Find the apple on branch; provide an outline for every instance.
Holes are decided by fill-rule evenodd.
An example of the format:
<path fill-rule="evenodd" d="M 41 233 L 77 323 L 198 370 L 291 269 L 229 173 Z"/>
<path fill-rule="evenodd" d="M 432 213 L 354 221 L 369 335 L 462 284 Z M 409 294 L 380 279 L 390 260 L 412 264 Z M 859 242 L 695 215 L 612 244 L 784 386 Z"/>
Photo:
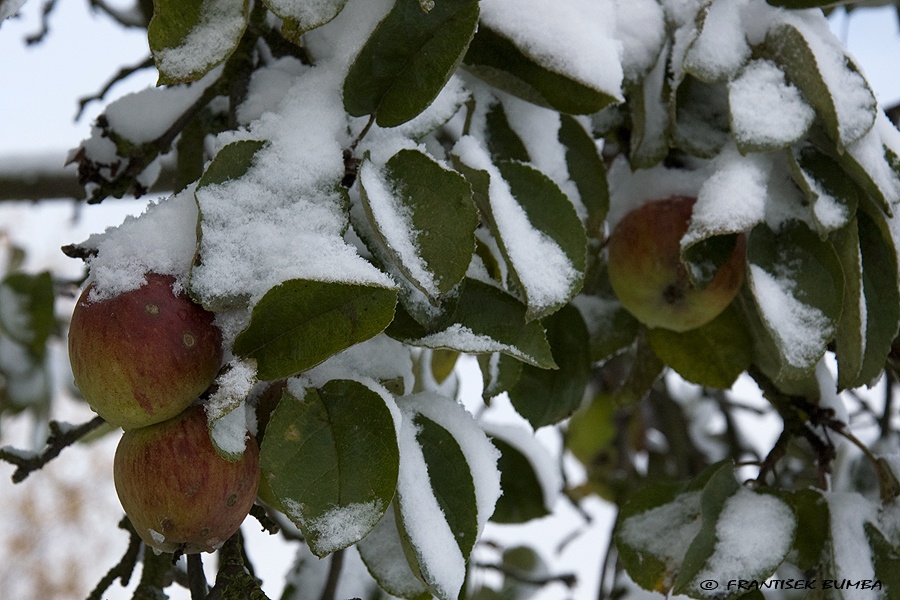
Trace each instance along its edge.
<path fill-rule="evenodd" d="M 190 408 L 173 419 L 147 427 L 125 431 L 116 450 L 114 461 L 114 482 L 121 504 L 139 536 L 149 546 L 160 551 L 192 553 L 213 552 L 237 531 L 256 499 L 259 481 L 259 454 L 256 442 L 248 441 L 241 459 L 231 463 L 217 453 L 210 439 L 205 411 L 200 405 Z"/>
<path fill-rule="evenodd" d="M 674 196 L 666 199 L 648 202 L 628 213 L 616 226 L 609 238 L 608 251 L 608 269 L 610 282 L 622 305 L 640 321 L 650 327 L 659 327 L 681 332 L 696 328 L 714 319 L 730 304 L 739 291 L 744 278 L 746 241 L 743 235 L 737 236 L 731 253 L 706 286 L 700 287 L 694 285 L 681 258 L 681 240 L 688 228 L 696 198 L 683 196 Z"/>
<path fill-rule="evenodd" d="M 213 324 L 214 316 L 184 294 L 173 292 L 174 277 L 151 273 L 142 287 L 108 299 L 91 301 L 92 283 L 84 290 L 74 309 L 68 337 L 69 355 L 75 382 L 90 406 L 109 423 L 128 429 L 150 425 L 176 416 L 192 403 L 214 380 L 222 363 L 221 331 Z"/>

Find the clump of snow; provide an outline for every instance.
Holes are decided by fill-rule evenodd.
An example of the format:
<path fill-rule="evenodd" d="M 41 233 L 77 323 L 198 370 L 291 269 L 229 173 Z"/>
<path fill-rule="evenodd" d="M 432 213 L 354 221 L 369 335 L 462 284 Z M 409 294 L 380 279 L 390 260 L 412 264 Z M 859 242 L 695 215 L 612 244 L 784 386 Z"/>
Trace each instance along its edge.
<path fill-rule="evenodd" d="M 815 118 L 815 112 L 806 102 L 797 88 L 786 82 L 783 71 L 775 64 L 767 60 L 754 60 L 749 63 L 729 85 L 729 100 L 732 130 L 737 139 L 752 146 L 787 146 L 803 136 Z"/>
<path fill-rule="evenodd" d="M 648 554 L 663 562 L 670 572 L 679 566 L 689 546 L 701 529 L 701 500 L 702 492 L 696 491 L 678 495 L 670 502 L 631 516 L 623 521 L 618 533 L 621 541 L 638 552 Z M 669 586 L 674 582 L 668 581 Z"/>
<path fill-rule="evenodd" d="M 499 231 L 499 235 L 519 279 L 523 286 L 529 307 L 539 311 L 566 299 L 578 276 L 577 272 L 561 247 L 548 235 L 534 226 L 521 206 L 512 194 L 509 186 L 491 160 L 485 147 L 472 136 L 463 136 L 454 147 L 453 152 L 464 163 L 470 167 L 486 171 L 490 175 L 489 198 L 492 215 Z"/>
<path fill-rule="evenodd" d="M 657 63 L 657 58 L 662 50 L 665 38 L 665 21 L 662 6 L 655 0 L 616 0 L 617 17 L 616 24 L 616 36 L 622 46 L 622 65 L 624 77 L 627 81 L 634 81 L 639 79 Z"/>
<path fill-rule="evenodd" d="M 512 3 L 501 0 L 483 0 L 480 4 L 482 22 L 490 28 L 509 38 L 524 54 L 548 69 L 568 76 L 594 89 L 620 99 L 623 74 L 621 60 L 622 47 L 615 35 L 615 5 L 613 0 L 560 0 L 550 3 L 539 0 L 522 0 Z"/>
<path fill-rule="evenodd" d="M 145 274 L 152 272 L 176 277 L 176 291 L 184 287 L 196 251 L 197 241 L 196 227 L 198 215 L 193 196 L 194 186 L 189 187 L 170 198 L 149 205 L 143 214 L 138 217 L 127 217 L 122 224 L 99 234 L 94 234 L 81 244 L 83 248 L 95 250 L 97 254 L 87 260 L 90 270 L 90 280 L 95 284 L 90 297 L 92 301 L 102 300 L 140 287 L 145 281 Z M 166 243 L 160 243 L 162 234 Z"/>
<path fill-rule="evenodd" d="M 438 332 L 430 334 L 413 342 L 417 345 L 435 349 L 440 348 L 451 349 L 471 353 L 479 353 L 502 352 L 530 362 L 534 362 L 534 358 L 515 347 L 498 341 L 487 335 L 477 333 L 462 324 L 456 323 Z"/>
<path fill-rule="evenodd" d="M 896 156 L 900 157 L 900 136 L 894 126 L 883 112 L 879 111 L 879 115 L 875 126 L 869 132 L 847 148 L 849 155 L 863 168 L 887 201 L 893 204 L 900 202 L 900 177 L 895 169 L 885 158 L 886 148 L 890 149 Z"/>
<path fill-rule="evenodd" d="M 208 419 L 212 422 L 220 418 L 235 408 L 246 398 L 257 381 L 257 367 L 255 359 L 245 359 L 237 358 L 229 362 L 228 366 L 215 380 L 215 390 L 205 404 Z"/>
<path fill-rule="evenodd" d="M 726 80 L 731 78 L 743 65 L 751 55 L 750 47 L 746 40 L 741 16 L 745 6 L 750 0 L 716 0 L 710 5 L 706 11 L 700 33 L 689 46 L 684 61 L 684 68 L 704 80 Z"/>
<path fill-rule="evenodd" d="M 750 283 L 763 318 L 773 336 L 777 339 L 780 350 L 788 364 L 795 367 L 804 368 L 817 362 L 823 350 L 823 342 L 831 337 L 833 328 L 828 318 L 818 309 L 802 302 L 794 294 L 795 283 L 791 277 L 776 277 L 757 265 L 751 264 L 749 269 Z"/>
<path fill-rule="evenodd" d="M 695 581 L 710 580 L 720 582 L 771 574 L 781 563 L 791 548 L 796 527 L 796 519 L 790 507 L 784 502 L 773 495 L 757 493 L 742 487 L 727 500 L 717 520 L 715 529 L 716 541 L 713 552 L 701 572 L 696 575 Z M 705 596 L 718 597 L 715 593 L 704 592 Z M 721 595 L 729 594 L 728 590 L 722 589 Z"/>
<path fill-rule="evenodd" d="M 314 544 L 316 552 L 324 555 L 349 546 L 365 536 L 384 514 L 384 508 L 381 502 L 377 500 L 361 503 L 353 503 L 343 506 L 337 506 L 314 518 L 306 518 L 302 506 L 297 502 L 289 498 L 283 498 L 282 503 L 292 521 L 302 524 L 305 530 L 312 532 L 317 536 Z"/>
<path fill-rule="evenodd" d="M 441 294 L 436 279 L 421 255 L 417 237 L 422 233 L 414 228 L 410 209 L 404 205 L 399 193 L 384 171 L 369 161 L 363 161 L 359 171 L 359 180 L 368 206 L 375 224 L 390 249 L 398 256 L 401 263 L 409 272 L 409 276 L 419 284 L 428 295 L 437 297 Z"/>
<path fill-rule="evenodd" d="M 255 429 L 255 411 L 247 409 L 246 402 L 242 402 L 230 410 L 230 411 L 210 422 L 210 430 L 211 438 L 217 450 L 230 458 L 238 459 L 244 452 L 249 435 L 251 419 Z"/>
<path fill-rule="evenodd" d="M 238 42 L 246 26 L 247 14 L 244 0 L 205 0 L 200 8 L 200 17 L 198 22 L 177 46 L 157 50 L 154 56 L 159 70 L 171 78 L 178 79 L 188 79 L 195 73 L 199 72 L 225 59 Z"/>
<path fill-rule="evenodd" d="M 314 387 L 320 387 L 329 381 L 335 379 L 346 379 L 353 374 L 379 382 L 402 382 L 403 394 L 411 392 L 415 381 L 410 347 L 383 334 L 374 337 L 353 346 L 331 357 L 324 362 L 304 374 Z"/>
<path fill-rule="evenodd" d="M 238 106 L 236 114 L 239 123 L 246 125 L 259 118 L 267 112 L 275 112 L 280 104 L 285 98 L 296 77 L 301 75 L 309 68 L 297 59 L 288 55 L 277 59 L 267 66 L 255 70 L 251 76 L 246 96 L 243 102 Z"/>

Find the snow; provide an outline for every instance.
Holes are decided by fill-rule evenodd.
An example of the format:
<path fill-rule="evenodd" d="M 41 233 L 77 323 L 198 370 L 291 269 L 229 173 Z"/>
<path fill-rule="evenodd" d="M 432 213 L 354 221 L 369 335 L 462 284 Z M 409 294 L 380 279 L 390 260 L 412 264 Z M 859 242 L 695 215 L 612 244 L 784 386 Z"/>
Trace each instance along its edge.
<path fill-rule="evenodd" d="M 894 126 L 884 114 L 880 112 L 874 128 L 847 148 L 848 154 L 864 169 L 879 191 L 889 203 L 894 204 L 900 202 L 900 176 L 885 159 L 885 148 L 889 148 L 899 157 L 900 144 L 898 140 L 900 136 Z"/>
<path fill-rule="evenodd" d="M 832 544 L 834 579 L 848 579 L 856 581 L 876 579 L 872 562 L 872 554 L 864 528 L 865 523 L 877 524 L 878 516 L 874 504 L 856 492 L 829 492 L 824 495 L 827 501 L 830 514 L 830 529 Z M 845 600 L 874 600 L 880 597 L 878 590 L 848 589 L 843 592 Z"/>
<path fill-rule="evenodd" d="M 502 0 L 481 0 L 481 22 L 508 38 L 527 56 L 545 68 L 564 74 L 596 90 L 620 99 L 623 74 L 621 62 L 622 46 L 615 37 L 615 5 L 613 0 L 560 0 L 550 3 L 539 0 L 522 0 L 512 3 Z"/>
<path fill-rule="evenodd" d="M 413 225 L 411 209 L 403 204 L 403 199 L 383 170 L 369 161 L 363 161 L 359 171 L 359 180 L 375 225 L 391 250 L 397 254 L 401 263 L 407 270 L 411 278 L 423 288 L 426 293 L 432 297 L 440 296 L 438 284 L 421 255 L 417 237 L 422 234 Z"/>
<path fill-rule="evenodd" d="M 795 281 L 787 277 L 776 277 L 757 265 L 751 263 L 749 267 L 750 282 L 763 318 L 769 330 L 779 343 L 779 349 L 790 366 L 804 368 L 817 362 L 823 349 L 823 340 L 829 338 L 833 329 L 827 317 L 816 308 L 803 303 L 794 296 Z"/>
<path fill-rule="evenodd" d="M 331 357 L 321 364 L 303 374 L 313 387 L 321 387 L 330 380 L 354 378 L 370 387 L 373 382 L 402 382 L 403 393 L 411 393 L 414 384 L 413 363 L 410 347 L 383 334 L 374 337 L 353 346 Z"/>
<path fill-rule="evenodd" d="M 537 441 L 532 431 L 524 427 L 485 421 L 481 421 L 481 427 L 490 436 L 499 439 L 507 443 L 523 454 L 531 465 L 538 480 L 543 494 L 544 506 L 548 512 L 552 512 L 555 503 L 564 487 L 559 465 L 549 453 L 544 446 Z"/>
<path fill-rule="evenodd" d="M 389 590 L 392 594 L 404 598 L 415 598 L 425 593 L 426 589 L 409 566 L 397 528 L 395 511 L 392 505 L 387 510 L 382 518 L 371 532 L 357 544 L 359 554 L 372 576 Z"/>
<path fill-rule="evenodd" d="M 296 77 L 301 75 L 309 68 L 297 59 L 288 55 L 274 60 L 269 64 L 254 71 L 250 79 L 246 98 L 237 108 L 236 114 L 238 122 L 247 125 L 260 118 L 267 112 L 275 112 L 286 96 Z"/>
<path fill-rule="evenodd" d="M 631 516 L 624 520 L 619 531 L 620 539 L 630 547 L 659 559 L 671 570 L 680 565 L 689 546 L 701 529 L 700 504 L 702 492 L 696 491 L 678 495 L 670 502 Z M 668 586 L 675 582 L 667 581 Z"/>
<path fill-rule="evenodd" d="M 743 30 L 742 15 L 745 5 L 751 0 L 715 0 L 707 8 L 700 33 L 689 46 L 684 61 L 684 68 L 705 81 L 718 81 L 731 79 L 750 57 L 751 51 Z"/>
<path fill-rule="evenodd" d="M 538 312 L 566 299 L 578 275 L 562 248 L 549 236 L 532 225 L 523 209 L 512 194 L 509 185 L 502 177 L 499 170 L 493 163 L 483 145 L 471 136 L 463 136 L 454 147 L 453 152 L 467 166 L 485 171 L 490 175 L 489 194 L 492 216 L 497 225 L 500 237 L 518 277 L 524 288 L 529 307 Z"/>
<path fill-rule="evenodd" d="M 695 581 L 713 580 L 719 582 L 748 578 L 758 575 L 769 575 L 778 567 L 791 548 L 796 527 L 796 519 L 791 509 L 786 503 L 772 495 L 757 493 L 743 487 L 727 500 L 716 522 L 715 530 L 716 540 L 712 556 L 708 560 L 702 571 L 695 576 Z M 728 590 L 723 589 L 721 594 L 729 594 Z M 718 597 L 713 593 L 705 596 Z"/>
<path fill-rule="evenodd" d="M 253 410 L 248 411 L 246 402 L 242 402 L 225 414 L 210 421 L 210 434 L 216 448 L 230 458 L 239 459 L 245 450 L 247 441 L 249 437 L 250 423 L 251 418 L 255 424 L 255 414 Z"/>
<path fill-rule="evenodd" d="M 815 117 L 815 112 L 805 101 L 797 88 L 786 82 L 784 72 L 769 60 L 754 60 L 749 63 L 729 85 L 729 100 L 733 133 L 738 140 L 750 145 L 771 147 L 786 146 L 800 139 L 811 125 Z"/>
<path fill-rule="evenodd" d="M 154 57 L 161 72 L 174 79 L 188 79 L 194 74 L 202 71 L 226 58 L 236 45 L 245 28 L 247 18 L 245 4 L 245 0 L 204 0 L 200 8 L 200 19 L 178 45 L 156 51 Z"/>
<path fill-rule="evenodd" d="M 176 291 L 184 288 L 194 255 L 197 241 L 196 236 L 197 208 L 193 198 L 193 187 L 189 186 L 177 195 L 156 203 L 151 203 L 140 217 L 127 216 L 121 225 L 91 236 L 79 245 L 85 248 L 96 250 L 97 254 L 87 260 L 90 270 L 90 279 L 94 284 L 91 294 L 91 301 L 103 300 L 140 287 L 145 282 L 144 275 L 150 272 L 171 275 L 176 279 Z M 160 243 L 160 231 L 165 231 L 165 244 Z"/>
<path fill-rule="evenodd" d="M 315 544 L 317 553 L 328 554 L 351 545 L 364 536 L 381 517 L 385 509 L 379 500 L 362 503 L 352 503 L 341 506 L 336 506 L 323 514 L 311 519 L 305 518 L 302 506 L 298 502 L 286 497 L 282 502 L 289 516 L 294 522 L 301 523 L 304 529 L 315 533 L 317 539 Z"/>
<path fill-rule="evenodd" d="M 616 0 L 617 21 L 616 26 L 616 36 L 622 46 L 622 66 L 625 81 L 637 81 L 656 64 L 665 40 L 665 21 L 662 6 L 655 0 Z"/>

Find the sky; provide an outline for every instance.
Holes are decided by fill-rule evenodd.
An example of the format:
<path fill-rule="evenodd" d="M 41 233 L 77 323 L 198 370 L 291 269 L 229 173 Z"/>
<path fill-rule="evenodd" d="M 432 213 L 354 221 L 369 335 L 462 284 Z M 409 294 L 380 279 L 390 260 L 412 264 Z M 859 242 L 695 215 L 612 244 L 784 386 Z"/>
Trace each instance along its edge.
<path fill-rule="evenodd" d="M 59 2 L 50 22 L 51 30 L 43 44 L 26 48 L 23 38 L 39 29 L 39 15 L 43 2 L 32 0 L 26 4 L 21 18 L 0 23 L 0 148 L 0 165 L 47 154 L 58 156 L 61 163 L 67 151 L 89 135 L 91 122 L 101 110 L 104 102 L 92 102 L 80 121 L 74 121 L 78 98 L 96 93 L 119 67 L 138 63 L 148 55 L 147 40 L 140 30 L 125 30 L 103 15 L 91 12 L 86 1 Z M 28 230 L 33 249 L 29 265 L 35 270 L 52 265 L 76 275 L 81 265 L 60 256 L 57 246 L 68 241 L 80 241 L 89 233 L 120 222 L 126 213 L 140 212 L 144 203 L 121 201 L 86 208 L 76 226 L 72 227 L 73 208 L 65 203 L 7 205 L 0 208 L 0 230 L 9 229 L 14 236 Z M 859 62 L 884 107 L 900 102 L 900 81 L 896 64 L 887 58 L 900 56 L 900 34 L 894 9 L 856 11 L 850 20 L 840 14 L 832 19 L 833 28 Z M 610 511 L 599 502 L 588 507 L 597 520 L 589 524 L 580 523 L 564 510 L 559 521 L 529 527 L 521 534 L 558 542 L 581 527 L 584 533 L 565 551 L 568 557 L 581 556 L 584 572 L 595 572 L 608 535 Z M 270 581 L 282 574 L 293 557 L 285 547 L 270 540 L 254 540 L 254 546 L 275 548 L 260 561 Z M 111 538 L 110 547 L 96 550 L 94 569 L 98 572 L 85 575 L 92 585 L 118 558 L 120 538 Z M 155 73 L 148 69 L 113 87 L 107 101 L 155 83 Z M 111 447 L 98 445 L 98 455 L 87 455 L 80 449 L 72 453 L 70 464 L 99 460 L 98 468 L 104 468 Z M 109 512 L 118 510 L 114 494 L 108 489 L 87 500 Z M 64 491 L 73 478 L 99 475 L 76 470 L 67 475 L 63 469 L 49 477 Z M 17 500 L 37 495 L 39 481 L 29 481 L 30 487 L 15 490 Z M 0 498 L 12 494 L 4 468 L 0 470 Z M 515 538 L 507 528 L 492 528 L 488 535 L 507 541 Z M 52 538 L 31 551 L 51 557 Z M 67 529 L 71 544 L 78 544 L 78 535 L 94 535 L 93 529 L 75 533 Z M 565 591 L 559 586 L 547 588 L 546 598 L 559 598 Z M 13 574 L 0 568 L 0 585 Z M 578 598 L 591 598 L 593 590 L 582 590 Z M 9 526 L 9 520 L 0 519 L 0 529 Z M 548 446 L 554 446 L 553 436 L 545 436 Z M 77 410 L 72 409 L 73 421 L 79 420 Z M 95 526 L 108 527 L 109 518 Z M 277 594 L 278 586 L 266 590 Z M 0 539 L 10 532 L 0 530 Z"/>

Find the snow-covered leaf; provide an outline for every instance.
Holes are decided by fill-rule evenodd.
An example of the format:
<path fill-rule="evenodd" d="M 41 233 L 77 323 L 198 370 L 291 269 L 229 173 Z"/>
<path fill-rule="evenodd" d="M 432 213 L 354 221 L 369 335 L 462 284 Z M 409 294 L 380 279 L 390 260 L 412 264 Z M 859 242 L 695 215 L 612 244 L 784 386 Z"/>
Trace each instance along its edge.
<path fill-rule="evenodd" d="M 580 313 L 575 307 L 568 305 L 543 320 L 553 357 L 559 369 L 551 370 L 525 364 L 515 386 L 509 390 L 509 397 L 516 411 L 528 420 L 535 429 L 558 422 L 568 417 L 581 405 L 590 376 L 590 349 L 588 332 Z"/>
<path fill-rule="evenodd" d="M 866 523 L 864 527 L 872 552 L 875 580 L 881 583 L 881 590 L 886 598 L 892 598 L 900 589 L 900 548 L 895 540 L 888 539 L 882 531 L 870 523 Z"/>
<path fill-rule="evenodd" d="M 681 333 L 661 328 L 655 328 L 648 331 L 648 339 L 655 353 L 686 380 L 704 386 L 723 389 L 730 388 L 740 374 L 750 366 L 753 358 L 752 339 L 735 308 L 729 307 L 712 321 L 700 327 Z"/>
<path fill-rule="evenodd" d="M 418 150 L 400 150 L 380 169 L 368 160 L 362 163 L 359 175 L 361 187 L 360 196 L 372 227 L 404 275 L 433 300 L 447 293 L 461 281 L 471 261 L 475 246 L 474 233 L 478 220 L 469 185 L 461 175 L 445 168 Z"/>
<path fill-rule="evenodd" d="M 582 287 L 586 265 L 586 232 L 571 202 L 548 176 L 525 164 L 512 161 L 502 161 L 495 165 L 483 147 L 467 135 L 454 146 L 454 165 L 469 179 L 477 206 L 489 226 L 512 273 L 518 288 L 525 297 L 529 321 L 551 314 L 569 301 Z"/>
<path fill-rule="evenodd" d="M 160 74 L 160 84 L 170 84 L 196 81 L 217 65 L 226 60 L 236 48 L 248 23 L 249 11 L 249 0 L 155 0 L 154 5 L 154 14 L 147 29 L 150 47 Z"/>
<path fill-rule="evenodd" d="M 385 399 L 378 393 L 355 381 L 332 380 L 319 389 L 306 389 L 301 398 L 289 392 L 285 393 L 269 420 L 261 448 L 261 470 L 280 506 L 302 531 L 311 550 L 320 557 L 358 542 L 369 533 L 388 508 L 397 486 L 399 458 L 394 419 Z"/>
<path fill-rule="evenodd" d="M 776 343 L 781 361 L 780 377 L 801 378 L 813 370 L 835 334 L 843 300 L 843 272 L 835 248 L 827 241 L 822 239 L 802 223 L 794 221 L 788 223 L 777 233 L 762 224 L 753 229 L 748 239 L 749 283 L 760 315 L 768 332 Z"/>
<path fill-rule="evenodd" d="M 859 202 L 857 189 L 841 168 L 839 163 L 824 153 L 809 145 L 792 148 L 788 156 L 794 181 L 805 194 L 811 206 L 811 215 L 818 231 L 823 235 L 844 227 L 855 213 Z"/>
<path fill-rule="evenodd" d="M 539 321 L 526 321 L 526 313 L 524 305 L 509 294 L 491 285 L 467 277 L 460 288 L 458 299 L 452 311 L 438 321 L 432 331 L 421 330 L 417 331 L 399 329 L 395 326 L 388 330 L 389 335 L 409 344 L 431 348 L 444 348 L 469 353 L 503 353 L 543 369 L 557 368 L 543 328 Z"/>
<path fill-rule="evenodd" d="M 517 383 L 522 371 L 523 363 L 509 355 L 499 353 L 481 354 L 477 357 L 482 375 L 483 386 L 482 397 L 486 403 L 498 395 L 511 389 Z"/>
<path fill-rule="evenodd" d="M 429 106 L 450 78 L 468 47 L 476 28 L 479 11 L 478 0 L 443 0 L 434 4 L 434 8 L 427 13 L 423 11 L 418 0 L 398 0 L 391 11 L 377 27 L 355 59 L 344 82 L 344 106 L 351 116 L 375 115 L 377 124 L 383 127 L 397 126 L 414 118 Z"/>
<path fill-rule="evenodd" d="M 690 41 L 684 58 L 683 69 L 704 82 L 719 82 L 731 80 L 751 56 L 751 49 L 746 37 L 742 20 L 742 13 L 746 10 L 747 0 L 710 1 L 698 15 L 700 32 Z"/>
<path fill-rule="evenodd" d="M 806 102 L 797 88 L 786 82 L 784 73 L 778 66 L 768 60 L 754 60 L 747 64 L 728 85 L 728 91 L 731 127 L 737 146 L 742 153 L 770 151 L 785 147 L 799 140 L 813 123 L 815 112 Z"/>
<path fill-rule="evenodd" d="M 688 153 L 699 157 L 708 158 L 716 156 L 729 139 L 730 131 L 728 96 L 727 86 L 723 83 L 707 83 L 687 74 L 679 84 L 675 96 L 675 118 L 672 135 L 674 144 Z"/>
<path fill-rule="evenodd" d="M 629 160 L 633 168 L 649 168 L 661 162 L 669 151 L 670 118 L 666 93 L 667 68 L 669 56 L 669 48 L 667 44 L 661 52 L 655 65 L 643 79 L 628 86 L 627 94 L 632 126 L 631 150 Z"/>
<path fill-rule="evenodd" d="M 865 135 L 872 127 L 876 114 L 876 103 L 874 95 L 856 66 L 845 54 L 838 40 L 818 21 L 810 23 L 801 19 L 782 23 L 769 31 L 765 44 L 772 60 L 784 70 L 792 84 L 796 86 L 822 119 L 829 135 L 840 148 L 845 148 Z"/>
<path fill-rule="evenodd" d="M 408 556 L 434 596 L 442 600 L 456 600 L 466 576 L 466 563 L 479 533 L 492 513 L 500 492 L 500 477 L 497 467 L 498 452 L 464 408 L 453 400 L 429 392 L 397 399 L 403 418 L 399 434 L 400 450 L 400 470 L 396 497 L 401 535 Z"/>
<path fill-rule="evenodd" d="M 475 36 L 464 59 L 467 69 L 492 85 L 536 104 L 572 114 L 588 114 L 596 112 L 611 103 L 621 100 L 622 69 L 619 56 L 618 41 L 614 39 L 615 8 L 609 0 L 590 2 L 583 0 L 565 0 L 549 5 L 538 0 L 509 4 L 500 0 L 482 1 L 482 18 Z M 575 21 L 580 27 L 574 30 L 569 25 Z"/>
<path fill-rule="evenodd" d="M 321 0 L 313 2 L 302 1 L 298 2 L 290 0 L 264 0 L 265 5 L 276 15 L 286 22 L 292 35 L 298 35 L 323 25 L 336 17 L 342 10 L 348 0 Z"/>
<path fill-rule="evenodd" d="M 510 125 L 502 102 L 496 102 L 488 110 L 485 116 L 485 129 L 486 141 L 492 160 L 496 161 L 505 160 L 515 160 L 528 163 L 529 159 L 528 151 L 519 136 Z"/>
<path fill-rule="evenodd" d="M 838 369 L 838 389 L 843 390 L 855 387 L 862 367 L 866 346 L 865 336 L 867 327 L 867 319 L 863 286 L 862 260 L 857 220 L 855 216 L 846 226 L 832 233 L 830 237 L 841 262 L 844 278 L 844 295 L 841 315 L 835 335 L 835 353 Z"/>
<path fill-rule="evenodd" d="M 289 280 L 270 289 L 254 307 L 249 325 L 236 337 L 233 348 L 236 355 L 256 359 L 261 380 L 271 380 L 289 376 L 311 368 L 344 349 L 374 336 L 384 330 L 393 318 L 397 297 L 395 290 L 378 286 L 306 280 Z"/>
<path fill-rule="evenodd" d="M 897 130 L 884 114 L 880 112 L 876 120 L 875 127 L 847 148 L 847 152 L 839 154 L 837 158 L 838 162 L 884 213 L 889 216 L 893 215 L 894 206 L 900 201 L 900 172 L 898 168 L 900 149 Z"/>
<path fill-rule="evenodd" d="M 755 492 L 737 483 L 731 464 L 725 463 L 711 478 L 704 488 L 701 499 L 702 511 L 702 526 L 687 551 L 673 590 L 676 594 L 687 593 L 696 598 L 732 598 L 744 593 L 739 590 L 706 590 L 705 581 L 725 582 L 735 579 L 764 580 L 771 576 L 784 560 L 792 546 L 797 523 L 790 506 L 773 494 Z"/>

